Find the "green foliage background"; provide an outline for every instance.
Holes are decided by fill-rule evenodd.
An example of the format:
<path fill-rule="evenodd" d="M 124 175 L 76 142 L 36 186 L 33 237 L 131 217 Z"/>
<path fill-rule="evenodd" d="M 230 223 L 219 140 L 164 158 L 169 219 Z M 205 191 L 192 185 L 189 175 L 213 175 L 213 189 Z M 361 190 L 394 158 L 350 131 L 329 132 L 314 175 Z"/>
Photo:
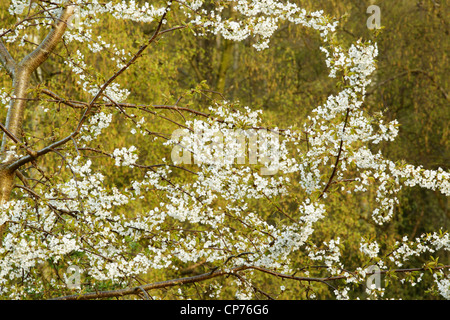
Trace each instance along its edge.
<path fill-rule="evenodd" d="M 233 43 L 218 36 L 195 37 L 187 29 L 162 38 L 117 81 L 132 92 L 126 102 L 149 105 L 172 105 L 182 96 L 184 106 L 206 112 L 211 101 L 199 92 L 190 90 L 202 83 L 230 100 L 237 100 L 253 109 L 263 109 L 266 124 L 282 127 L 300 125 L 313 108 L 323 103 L 335 89 L 334 79 L 329 78 L 323 55 L 319 50 L 319 36 L 310 30 L 286 24 L 277 31 L 268 50 L 259 53 L 251 46 L 252 42 Z M 449 67 L 449 20 L 447 1 L 421 0 L 386 0 L 382 1 L 354 0 L 330 1 L 303 0 L 295 2 L 307 9 L 324 10 L 326 14 L 340 18 L 338 34 L 348 45 L 360 38 L 377 41 L 379 50 L 378 67 L 364 107 L 372 114 L 383 111 L 388 120 L 397 119 L 401 125 L 399 135 L 395 142 L 372 146 L 374 150 L 380 149 L 391 160 L 400 160 L 429 169 L 443 168 L 449 171 L 449 127 L 450 113 L 448 93 Z M 362 235 L 383 236 L 390 245 L 405 235 L 412 238 L 422 233 L 440 229 L 448 230 L 450 218 L 447 198 L 437 192 L 414 188 L 404 190 L 394 219 L 380 229 L 370 219 L 371 194 L 358 197 L 339 194 L 330 200 L 328 216 L 317 229 L 315 237 L 324 241 L 341 236 L 344 263 L 350 270 L 363 262 L 358 245 Z M 33 134 L 34 150 L 47 145 L 55 136 L 60 137 L 76 123 L 78 112 L 51 102 L 36 101 L 29 104 L 24 131 Z M 33 97 L 39 98 L 39 88 L 45 88 L 70 99 L 88 102 L 90 97 L 74 84 L 76 80 L 70 73 L 64 72 L 64 59 L 56 53 L 35 73 Z M 124 22 L 108 17 L 94 31 L 94 35 L 101 35 L 104 40 L 128 51 L 136 51 L 154 30 L 156 24 L 149 24 Z M 331 298 L 333 289 L 323 284 L 303 284 L 285 281 L 262 274 L 257 285 L 281 299 L 302 299 L 314 291 L 319 298 Z M 111 152 L 114 148 L 138 143 L 137 135 L 130 135 L 131 123 L 115 117 L 111 126 L 99 142 L 102 149 Z M 79 50 L 85 55 L 90 74 L 100 80 L 110 76 L 115 64 L 111 61 L 112 53 L 106 51 L 92 56 L 84 46 L 71 43 L 68 47 L 70 53 Z M 161 117 L 167 117 L 181 123 L 184 119 L 177 113 L 154 108 L 155 115 L 135 109 L 136 120 L 144 116 L 148 119 L 145 128 L 168 137 L 177 126 Z M 108 177 L 111 187 L 123 188 L 144 173 L 115 167 L 112 159 L 103 156 L 95 163 Z M 170 149 L 161 147 L 162 138 L 144 145 L 138 145 L 140 162 L 150 165 L 160 163 L 160 158 L 170 159 Z M 422 299 L 424 291 L 428 289 L 420 283 L 414 287 L 403 286 L 400 282 L 391 284 L 392 296 L 398 293 L 405 298 Z M 366 28 L 367 8 L 371 3 L 380 6 L 382 30 L 373 33 Z M 157 271 L 144 276 L 143 280 L 153 282 L 209 270 L 204 266 L 181 273 Z M 209 287 L 214 281 L 183 288 L 182 296 L 208 299 Z M 151 208 L 160 201 L 157 193 L 125 209 L 131 214 Z M 50 154 L 41 165 L 49 175 L 56 179 L 61 159 Z M 7 1 L 0 1 L 0 15 L 2 27 L 15 23 L 13 18 L 6 13 Z M 261 212 L 276 221 L 277 217 L 272 207 L 259 203 L 253 203 Z M 15 47 L 13 54 L 17 61 L 35 46 L 28 42 L 24 47 Z M 162 298 L 179 298 L 177 288 L 153 293 Z M 10 90 L 11 84 L 5 72 L 0 70 L 0 86 Z M 291 199 L 278 199 L 278 205 L 287 208 L 294 203 Z M 173 179 L 189 179 L 189 175 L 175 172 Z M 175 25 L 179 15 L 174 11 L 169 21 Z M 233 291 L 224 287 L 224 297 L 233 297 Z M 35 35 L 41 39 L 47 31 L 41 29 Z M 410 262 L 422 265 L 429 257 Z M 220 98 L 216 93 L 208 93 L 212 98 Z M 448 253 L 440 261 L 450 261 Z M 64 53 L 66 48 L 61 45 L 57 50 Z M 1 116 L 3 122 L 7 112 L 3 109 Z M 286 291 L 280 291 L 280 285 L 286 286 Z M 28 176 L 37 174 L 30 169 Z M 103 289 L 113 287 L 106 283 Z M 101 157 L 97 153 L 88 156 Z M 227 283 L 231 280 L 217 280 Z"/>

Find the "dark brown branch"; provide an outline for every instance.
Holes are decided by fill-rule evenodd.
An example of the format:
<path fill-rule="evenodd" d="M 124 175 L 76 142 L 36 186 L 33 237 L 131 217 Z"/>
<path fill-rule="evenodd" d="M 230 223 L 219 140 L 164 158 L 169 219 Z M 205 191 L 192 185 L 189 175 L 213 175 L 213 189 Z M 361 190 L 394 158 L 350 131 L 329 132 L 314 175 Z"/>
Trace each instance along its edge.
<path fill-rule="evenodd" d="M 219 271 L 217 267 L 210 272 L 194 276 L 158 282 L 131 288 L 122 289 L 89 293 L 77 295 L 72 295 L 55 298 L 51 300 L 81 300 L 98 299 L 116 297 L 121 297 L 133 294 L 137 294 L 143 290 L 147 291 L 155 289 L 168 288 L 186 284 L 199 282 L 222 276 L 235 275 L 239 272 L 247 270 L 255 270 L 281 278 L 299 281 L 316 282 L 324 283 L 330 285 L 325 281 L 332 281 L 346 279 L 346 276 L 342 275 L 322 278 L 310 277 L 298 277 L 281 273 L 261 267 L 253 266 L 238 266 L 227 271 L 223 270 Z M 392 273 L 404 273 L 422 271 L 428 270 L 429 268 L 424 267 L 420 268 L 399 269 L 374 271 L 366 274 L 369 275 L 377 273 L 381 274 Z M 450 269 L 450 265 L 443 265 L 445 266 L 434 267 L 430 268 L 434 270 Z"/>
<path fill-rule="evenodd" d="M 319 197 L 319 199 L 324 195 L 332 183 L 333 181 L 333 179 L 337 171 L 337 168 L 340 160 L 340 156 L 343 148 L 343 138 L 341 138 L 341 139 L 338 152 L 331 176 L 330 177 L 325 187 Z M 347 124 L 350 111 L 350 110 L 348 107 L 347 110 L 344 122 L 344 126 L 342 132 L 343 135 Z"/>
<path fill-rule="evenodd" d="M 41 92 L 53 98 L 58 102 L 65 104 L 73 108 L 79 108 L 86 105 L 88 104 L 83 102 L 77 101 L 73 101 L 67 100 L 59 96 L 55 93 L 47 89 L 41 89 Z"/>
<path fill-rule="evenodd" d="M 215 271 L 206 273 L 199 275 L 188 277 L 171 280 L 163 281 L 154 283 L 131 288 L 107 291 L 103 291 L 78 295 L 73 295 L 56 298 L 52 300 L 84 300 L 105 298 L 126 296 L 133 294 L 137 294 L 143 290 L 147 291 L 153 289 L 170 288 L 170 287 L 199 282 L 218 277 L 230 274 L 231 273 L 240 271 L 250 268 L 245 266 L 241 266 L 232 269 L 229 271 Z"/>

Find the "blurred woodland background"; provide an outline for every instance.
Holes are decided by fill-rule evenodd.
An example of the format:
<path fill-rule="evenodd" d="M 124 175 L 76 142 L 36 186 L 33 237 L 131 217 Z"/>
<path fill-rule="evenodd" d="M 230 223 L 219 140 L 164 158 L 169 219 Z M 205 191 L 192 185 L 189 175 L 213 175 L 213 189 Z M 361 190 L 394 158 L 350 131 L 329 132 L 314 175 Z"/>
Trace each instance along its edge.
<path fill-rule="evenodd" d="M 210 99 L 189 90 L 199 85 L 220 93 L 228 100 L 235 100 L 253 109 L 264 109 L 263 119 L 270 125 L 281 127 L 300 126 L 312 109 L 325 102 L 327 97 L 335 91 L 335 79 L 329 79 L 318 35 L 311 30 L 287 24 L 280 28 L 270 42 L 270 48 L 258 53 L 252 46 L 250 40 L 236 43 L 213 36 L 195 37 L 188 29 L 172 33 L 160 39 L 137 63 L 118 79 L 119 83 L 132 92 L 126 102 L 150 105 L 173 104 L 182 96 L 183 106 L 206 112 Z M 449 137 L 450 110 L 448 93 L 449 69 L 449 20 L 448 0 L 339 0 L 303 0 L 294 2 L 309 10 L 323 10 L 326 14 L 339 18 L 338 34 L 348 45 L 360 38 L 378 42 L 378 65 L 363 108 L 374 115 L 383 112 L 387 120 L 398 119 L 401 126 L 399 135 L 394 142 L 372 145 L 373 150 L 381 150 L 386 157 L 431 169 L 450 170 Z M 365 194 L 355 204 L 355 197 L 344 194 L 333 198 L 335 205 L 317 232 L 323 238 L 340 236 L 344 240 L 343 260 L 350 268 L 360 254 L 357 245 L 363 234 L 371 233 L 380 235 L 393 242 L 406 235 L 411 238 L 422 233 L 450 227 L 449 200 L 441 193 L 415 187 L 403 189 L 394 219 L 382 227 L 376 226 L 370 219 L 370 194 Z M 63 105 L 58 106 L 39 91 L 46 88 L 62 96 L 81 101 L 89 101 L 89 96 L 75 84 L 76 80 L 64 67 L 65 59 L 56 52 L 33 76 L 35 101 L 28 105 L 24 131 L 37 137 L 44 147 L 55 135 L 60 136 L 70 127 L 72 110 L 66 112 Z M 135 39 L 148 39 L 156 25 L 117 21 L 107 17 L 97 31 L 107 41 L 132 52 L 141 45 Z M 136 139 L 125 122 L 116 122 L 109 128 L 101 142 L 104 149 L 133 144 Z M 77 49 L 86 54 L 87 72 L 94 76 L 110 75 L 113 64 L 107 54 L 89 55 L 87 49 L 80 45 Z M 161 115 L 182 121 L 175 112 L 155 109 L 155 115 L 145 114 L 146 118 L 155 120 L 147 127 L 168 137 L 175 127 L 170 122 L 161 120 Z M 156 141 L 155 145 L 139 146 L 139 158 L 143 163 L 157 164 L 159 158 L 170 158 L 170 150 L 159 147 L 163 141 Z M 111 186 L 125 187 L 137 173 L 113 166 L 105 166 L 101 169 L 110 179 Z M 370 15 L 365 12 L 371 3 L 381 7 L 381 29 L 375 32 L 367 29 L 366 21 Z M 405 298 L 421 298 L 425 289 L 420 282 L 416 287 L 404 286 L 397 282 L 393 288 Z M 18 51 L 12 52 L 17 61 L 47 34 L 45 29 L 36 30 L 35 38 L 28 38 Z M 305 289 L 304 284 L 286 283 L 286 291 L 277 298 L 284 299 L 301 298 Z M 7 13 L 7 1 L 0 1 L 0 17 L 2 28 L 14 24 L 14 18 Z M 61 159 L 50 154 L 40 165 L 44 170 L 60 165 Z M 279 287 L 281 281 L 261 274 L 261 287 Z M 10 79 L 4 70 L 0 70 L 0 86 L 6 91 L 11 89 Z M 332 296 L 330 289 L 322 284 L 309 284 L 325 298 Z M 159 199 L 142 200 L 142 207 L 128 208 L 131 215 L 133 211 L 152 207 Z M 152 282 L 181 275 L 168 275 L 160 270 L 151 275 Z M 175 289 L 161 292 L 164 297 L 176 297 L 177 293 Z M 173 12 L 169 19 L 172 25 L 176 25 L 177 13 Z M 6 110 L 3 106 L 1 122 L 5 122 Z M 289 199 L 280 199 L 281 203 L 288 208 Z M 421 257 L 410 264 L 423 265 Z M 271 209 L 261 203 L 261 211 Z M 448 254 L 440 258 L 449 262 L 450 258 Z M 98 157 L 102 155 L 86 153 L 86 156 Z M 219 98 L 218 94 L 210 92 L 209 96 Z M 134 112 L 139 120 L 141 110 Z M 64 44 L 56 50 L 65 51 Z M 102 165 L 102 158 L 95 164 Z"/>

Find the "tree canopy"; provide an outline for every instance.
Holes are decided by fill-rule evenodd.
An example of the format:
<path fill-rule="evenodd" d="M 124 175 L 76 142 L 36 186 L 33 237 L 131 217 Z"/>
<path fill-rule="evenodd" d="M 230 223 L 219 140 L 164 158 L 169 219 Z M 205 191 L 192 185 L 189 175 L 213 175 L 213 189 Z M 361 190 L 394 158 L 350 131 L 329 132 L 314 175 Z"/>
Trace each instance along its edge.
<path fill-rule="evenodd" d="M 448 145 L 448 24 L 444 1 L 379 1 L 381 27 L 367 28 L 369 1 L 282 1 L 266 0 L 176 1 L 14 0 L 0 3 L 0 106 L 3 110 L 0 127 L 3 137 L 0 154 L 0 298 L 5 299 L 105 299 L 114 297 L 156 299 L 450 299 L 450 249 L 448 199 L 450 192 Z"/>

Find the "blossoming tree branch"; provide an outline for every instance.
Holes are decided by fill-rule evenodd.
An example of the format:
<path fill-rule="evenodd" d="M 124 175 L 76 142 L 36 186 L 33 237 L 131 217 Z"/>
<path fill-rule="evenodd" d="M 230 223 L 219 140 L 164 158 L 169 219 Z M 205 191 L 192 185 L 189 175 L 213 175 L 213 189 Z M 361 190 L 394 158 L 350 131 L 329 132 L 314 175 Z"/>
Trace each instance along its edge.
<path fill-rule="evenodd" d="M 381 228 L 393 219 L 402 189 L 417 186 L 450 195 L 449 173 L 443 169 L 431 170 L 386 159 L 381 152 L 372 153 L 371 145 L 386 141 L 394 142 L 399 130 L 397 121 L 385 122 L 384 116 L 367 113 L 365 97 L 376 69 L 377 44 L 360 40 L 346 47 L 336 33 L 339 21 L 320 12 L 308 12 L 292 2 L 266 0 L 218 1 L 133 1 L 61 0 L 45 1 L 11 0 L 6 14 L 14 17 L 12 24 L 0 26 L 0 62 L 11 85 L 0 90 L 5 122 L 0 124 L 2 135 L 0 173 L 0 297 L 16 299 L 34 298 L 89 299 L 116 297 L 164 298 L 155 290 L 172 289 L 175 295 L 187 298 L 197 285 L 206 287 L 210 297 L 276 298 L 277 293 L 264 288 L 264 283 L 282 283 L 276 290 L 302 290 L 302 298 L 317 298 L 326 289 L 337 298 L 382 298 L 389 295 L 389 286 L 367 285 L 367 278 L 374 275 L 373 266 L 386 281 L 396 282 L 402 274 L 431 274 L 430 284 L 442 298 L 450 298 L 449 265 L 435 259 L 419 265 L 410 263 L 411 258 L 450 250 L 450 239 L 446 230 L 432 230 L 414 238 L 386 239 L 381 232 L 368 232 L 356 245 L 359 251 L 358 264 L 346 265 L 345 239 L 324 234 L 320 224 L 333 217 L 334 207 L 342 193 L 356 201 L 366 196 L 371 203 L 369 217 L 371 228 Z M 264 113 L 255 106 L 243 106 L 212 90 L 203 82 L 171 101 L 161 97 L 161 101 L 138 100 L 122 78 L 139 71 L 138 62 L 181 32 L 196 38 L 214 35 L 236 42 L 249 41 L 254 47 L 255 53 L 268 48 L 280 25 L 287 23 L 316 31 L 322 43 L 316 54 L 322 56 L 332 78 L 336 80 L 336 90 L 297 127 L 269 126 L 264 121 Z M 50 86 L 38 77 L 41 66 L 59 62 L 62 68 L 57 71 L 74 80 L 64 91 Z M 121 48 L 121 42 L 107 42 L 108 22 L 115 20 L 128 26 L 124 30 L 134 45 Z M 67 287 L 69 266 L 78 266 L 82 280 L 75 289 Z M 151 29 L 144 38 L 135 35 L 134 29 L 144 25 Z M 149 162 L 150 155 L 161 149 L 168 156 Z M 43 105 L 53 118 L 37 117 L 37 111 Z M 47 35 L 41 39 L 34 36 L 43 30 Z M 109 64 L 107 68 L 99 68 L 104 58 Z M 404 285 L 414 285 L 416 280 L 410 278 Z M 118 133 L 113 140 L 109 134 Z"/>

